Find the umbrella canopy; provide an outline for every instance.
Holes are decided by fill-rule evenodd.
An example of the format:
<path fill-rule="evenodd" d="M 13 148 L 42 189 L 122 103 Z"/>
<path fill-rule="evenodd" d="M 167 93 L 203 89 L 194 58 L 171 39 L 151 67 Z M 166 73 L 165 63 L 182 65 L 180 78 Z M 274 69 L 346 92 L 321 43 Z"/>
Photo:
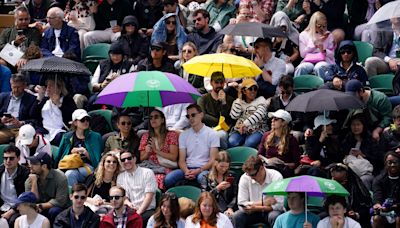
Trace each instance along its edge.
<path fill-rule="evenodd" d="M 266 187 L 263 191 L 264 194 L 271 195 L 286 195 L 290 192 L 302 192 L 307 193 L 308 196 L 318 196 L 333 195 L 346 196 L 350 193 L 340 184 L 334 180 L 327 179 L 313 176 L 304 175 L 302 176 L 293 177 L 289 178 L 286 178 L 282 180 L 273 182 Z"/>
<path fill-rule="evenodd" d="M 102 92 L 98 95 L 97 104 L 106 104 L 124 108 L 131 107 L 162 107 L 174 104 L 185 103 L 194 103 L 201 95 L 194 87 L 182 78 L 174 74 L 157 71 L 140 71 L 142 72 L 131 73 L 122 75 L 113 80 L 110 84 L 105 87 Z"/>
<path fill-rule="evenodd" d="M 211 77 L 212 73 L 216 71 L 220 71 L 224 73 L 225 78 L 232 78 L 253 77 L 257 76 L 262 73 L 262 70 L 252 61 L 243 57 L 238 56 L 230 54 L 220 53 L 216 54 L 207 54 L 194 57 L 185 63 L 183 65 L 184 70 L 189 73 L 198 75 L 206 77 Z"/>
<path fill-rule="evenodd" d="M 243 23 L 233 24 L 228 25 L 223 29 L 219 33 L 229 35 L 246 36 L 259 37 L 263 38 L 282 37 L 286 37 L 286 35 L 282 30 L 282 29 L 278 27 L 274 27 L 263 23 L 255 22 L 247 22 Z"/>
<path fill-rule="evenodd" d="M 27 62 L 27 64 L 22 67 L 22 71 L 36 72 L 45 73 L 63 73 L 79 75 L 85 75 L 90 77 L 91 73 L 87 67 L 83 64 L 69 59 L 53 56 L 51 57 L 43 58 L 31 60 Z"/>
<path fill-rule="evenodd" d="M 391 19 L 392 18 L 396 18 L 400 17 L 400 1 L 396 0 L 397 1 L 392 1 L 387 3 L 377 10 L 370 19 L 367 24 L 373 24 L 387 20 Z"/>
<path fill-rule="evenodd" d="M 335 111 L 345 109 L 361 108 L 365 105 L 361 101 L 354 96 L 342 92 L 326 89 L 321 89 L 309 92 L 297 96 L 284 108 L 288 111 L 307 112 L 314 112 L 331 111 Z"/>

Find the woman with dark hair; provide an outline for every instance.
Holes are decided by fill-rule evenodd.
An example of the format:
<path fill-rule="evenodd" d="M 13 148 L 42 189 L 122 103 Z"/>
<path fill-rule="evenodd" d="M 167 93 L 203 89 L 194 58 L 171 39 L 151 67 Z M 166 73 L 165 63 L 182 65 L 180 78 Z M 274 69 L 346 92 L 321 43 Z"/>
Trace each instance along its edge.
<path fill-rule="evenodd" d="M 168 57 L 172 60 L 178 60 L 179 54 L 182 50 L 184 44 L 187 40 L 187 36 L 184 29 L 180 23 L 179 17 L 174 13 L 168 13 L 161 18 L 153 27 L 153 32 L 151 38 L 151 43 L 162 42 L 166 42 L 166 49 Z"/>
<path fill-rule="evenodd" d="M 137 65 L 140 60 L 146 58 L 148 50 L 148 40 L 144 37 L 139 34 L 139 26 L 137 18 L 134 16 L 130 15 L 123 18 L 122 25 L 121 36 L 119 37 L 117 42 L 120 44 L 125 52 L 126 57 L 128 58 L 129 62 L 133 64 L 133 65 Z"/>
<path fill-rule="evenodd" d="M 161 166 L 162 169 L 156 172 L 156 169 L 152 169 L 154 170 L 158 185 L 159 189 L 165 190 L 164 181 L 166 175 L 173 169 L 178 168 L 177 164 L 178 152 L 178 134 L 174 131 L 169 131 L 166 126 L 166 121 L 164 113 L 158 109 L 154 109 L 150 114 L 149 125 L 149 131 L 143 134 L 141 138 L 139 149 L 140 153 L 140 161 L 149 160 L 157 166 Z"/>
<path fill-rule="evenodd" d="M 180 218 L 180 207 L 177 196 L 173 193 L 165 193 L 161 199 L 154 215 L 150 217 L 147 223 L 147 228 L 162 228 L 166 227 L 171 228 L 185 228 L 185 221 Z"/>
<path fill-rule="evenodd" d="M 232 224 L 228 217 L 224 214 L 219 212 L 218 204 L 213 195 L 209 192 L 202 192 L 196 204 L 195 210 L 194 214 L 186 218 L 185 228 L 209 227 L 233 228 Z"/>

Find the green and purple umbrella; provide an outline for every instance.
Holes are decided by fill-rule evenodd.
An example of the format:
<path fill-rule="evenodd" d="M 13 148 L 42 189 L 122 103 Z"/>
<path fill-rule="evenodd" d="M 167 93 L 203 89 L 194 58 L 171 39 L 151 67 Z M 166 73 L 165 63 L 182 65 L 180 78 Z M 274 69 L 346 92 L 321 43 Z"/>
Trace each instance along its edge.
<path fill-rule="evenodd" d="M 99 93 L 96 103 L 99 104 L 105 104 L 123 108 L 132 107 L 163 107 L 174 104 L 185 103 L 194 103 L 201 95 L 194 87 L 182 78 L 174 74 L 157 71 L 141 71 L 122 75 L 116 78 Z"/>

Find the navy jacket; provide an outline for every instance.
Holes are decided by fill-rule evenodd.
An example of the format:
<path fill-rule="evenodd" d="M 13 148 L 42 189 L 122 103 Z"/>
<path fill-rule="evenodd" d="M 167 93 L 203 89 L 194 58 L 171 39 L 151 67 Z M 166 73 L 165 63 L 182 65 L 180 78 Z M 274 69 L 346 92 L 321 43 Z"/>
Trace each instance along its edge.
<path fill-rule="evenodd" d="M 64 53 L 68 52 L 73 53 L 78 57 L 79 60 L 80 56 L 81 56 L 79 36 L 77 31 L 74 27 L 68 26 L 66 22 L 63 22 L 63 27 L 62 25 L 61 33 L 59 38 L 60 44 L 60 46 Z M 56 44 L 56 38 L 54 32 L 54 28 L 50 27 L 44 33 L 44 35 L 41 42 L 41 50 L 43 54 L 44 58 L 45 57 L 53 56 L 52 52 L 55 48 Z"/>
<path fill-rule="evenodd" d="M 30 110 L 33 105 L 34 101 L 35 103 L 36 98 L 35 96 L 25 92 L 24 93 L 22 97 L 19 112 L 19 116 L 18 120 L 28 122 L 33 122 L 32 118 L 30 114 Z M 11 92 L 3 92 L 5 93 L 0 93 L 0 116 L 3 116 L 4 113 L 7 113 L 7 111 L 11 98 Z"/>

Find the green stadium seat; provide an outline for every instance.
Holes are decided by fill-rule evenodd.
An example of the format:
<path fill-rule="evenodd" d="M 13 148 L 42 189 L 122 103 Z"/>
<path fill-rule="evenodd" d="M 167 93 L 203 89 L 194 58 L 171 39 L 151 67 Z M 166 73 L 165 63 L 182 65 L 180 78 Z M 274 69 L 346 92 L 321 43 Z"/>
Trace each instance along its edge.
<path fill-rule="evenodd" d="M 167 190 L 167 192 L 172 192 L 176 194 L 178 198 L 183 197 L 189 198 L 190 199 L 195 202 L 196 202 L 199 197 L 201 193 L 201 189 L 197 187 L 186 185 L 181 185 L 183 186 L 179 186 L 173 187 Z"/>
<path fill-rule="evenodd" d="M 294 82 L 294 92 L 297 94 L 299 94 L 312 91 L 318 89 L 321 85 L 325 84 L 324 83 L 323 79 L 315 75 L 300 75 L 298 76 L 293 78 Z"/>
<path fill-rule="evenodd" d="M 393 81 L 394 75 L 392 74 L 381 74 L 369 78 L 370 87 L 373 89 L 380 91 L 384 93 L 388 96 L 392 96 L 394 94 L 393 89 Z"/>
<path fill-rule="evenodd" d="M 373 53 L 373 45 L 367 42 L 359 41 L 353 41 L 354 44 L 356 48 L 358 56 L 358 61 L 362 63 L 362 65 L 364 65 L 367 58 L 371 57 Z"/>

